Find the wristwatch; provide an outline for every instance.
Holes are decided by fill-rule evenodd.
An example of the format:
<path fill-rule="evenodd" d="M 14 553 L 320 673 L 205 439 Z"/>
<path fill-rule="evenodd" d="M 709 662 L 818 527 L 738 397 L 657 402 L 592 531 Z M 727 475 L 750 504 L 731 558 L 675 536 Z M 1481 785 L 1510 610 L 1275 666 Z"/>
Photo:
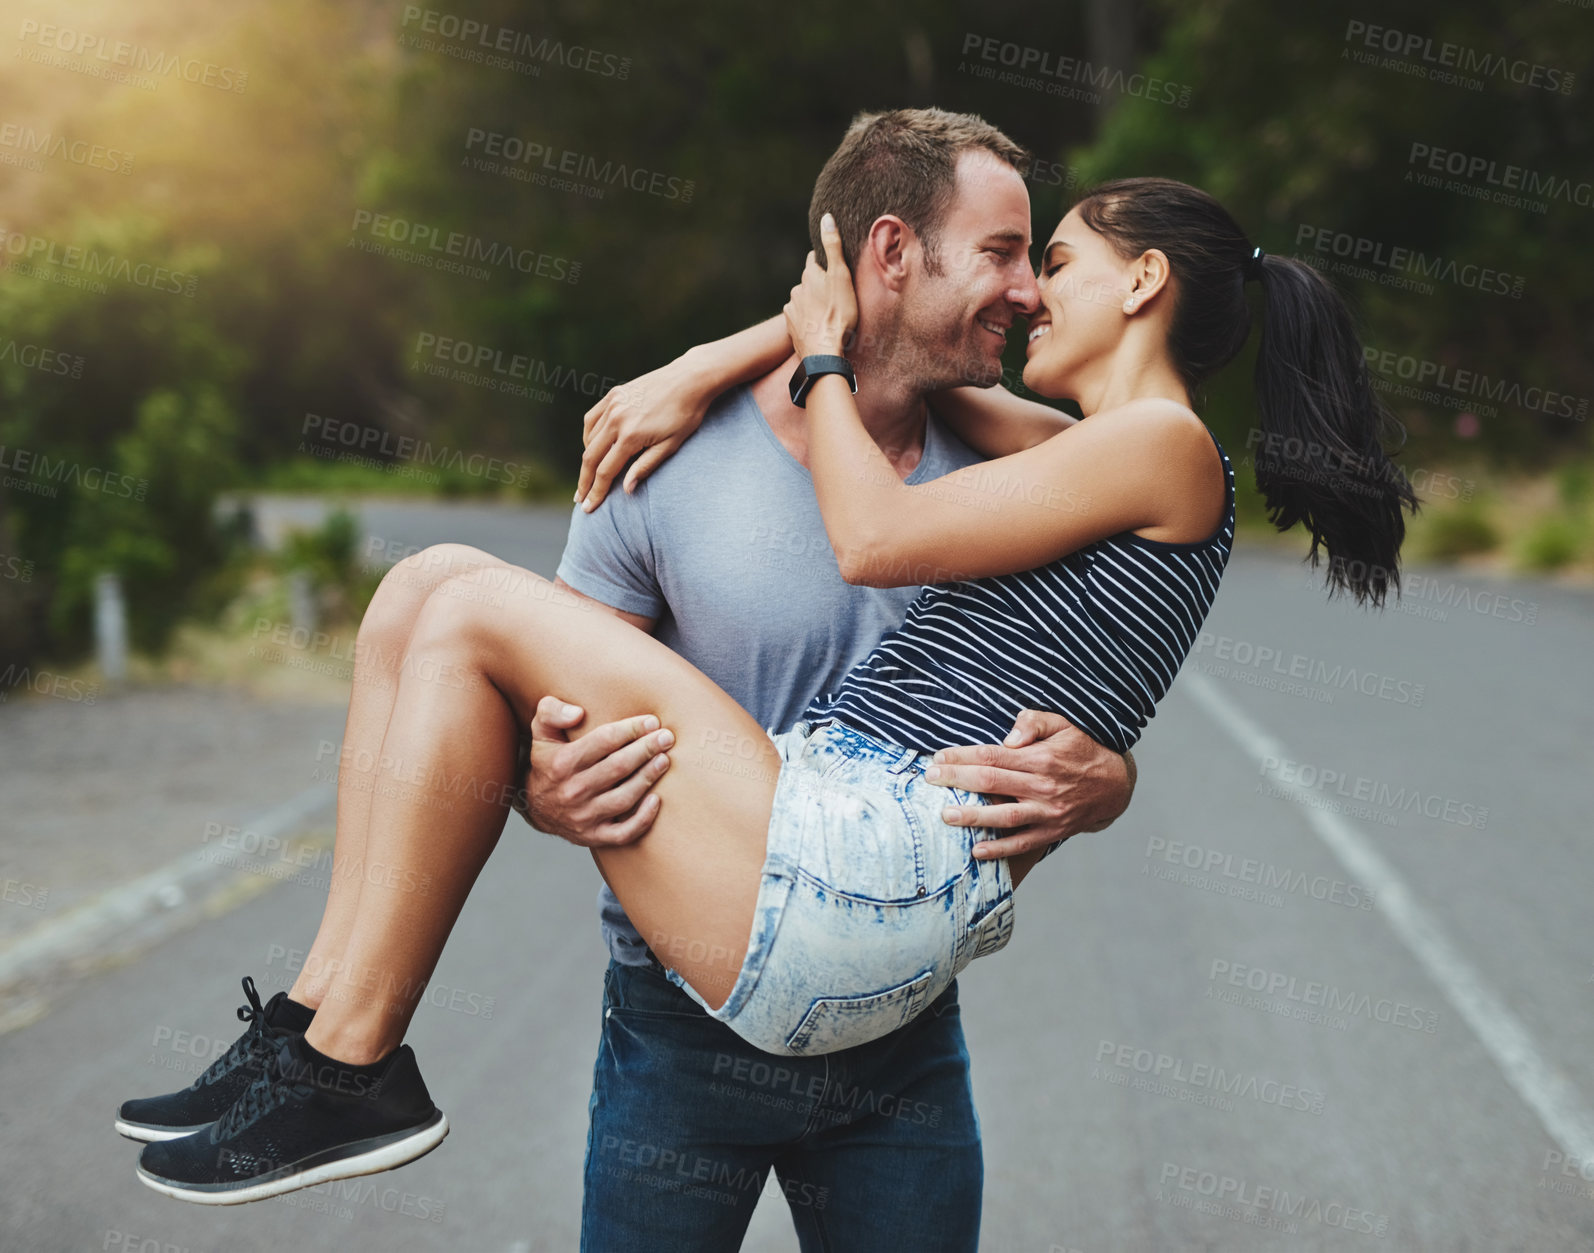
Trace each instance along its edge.
<path fill-rule="evenodd" d="M 806 397 L 815 380 L 824 375 L 834 373 L 845 377 L 853 394 L 858 390 L 853 369 L 845 357 L 832 355 L 810 355 L 802 359 L 790 380 L 789 387 L 792 403 L 798 407 L 806 407 Z"/>

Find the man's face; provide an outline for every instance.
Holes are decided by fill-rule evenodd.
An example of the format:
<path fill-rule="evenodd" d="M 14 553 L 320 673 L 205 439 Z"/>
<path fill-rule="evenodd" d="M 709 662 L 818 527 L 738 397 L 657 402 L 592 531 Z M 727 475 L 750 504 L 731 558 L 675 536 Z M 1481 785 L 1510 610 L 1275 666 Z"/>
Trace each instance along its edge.
<path fill-rule="evenodd" d="M 1039 296 L 1035 276 L 1029 266 L 1030 204 L 1025 181 L 1014 168 L 985 150 L 971 150 L 959 157 L 955 196 L 938 237 L 939 274 L 917 269 L 905 288 L 897 344 L 913 355 L 916 380 L 925 391 L 963 383 L 989 387 L 1000 381 L 1007 333 L 1018 317 L 1035 311 Z"/>

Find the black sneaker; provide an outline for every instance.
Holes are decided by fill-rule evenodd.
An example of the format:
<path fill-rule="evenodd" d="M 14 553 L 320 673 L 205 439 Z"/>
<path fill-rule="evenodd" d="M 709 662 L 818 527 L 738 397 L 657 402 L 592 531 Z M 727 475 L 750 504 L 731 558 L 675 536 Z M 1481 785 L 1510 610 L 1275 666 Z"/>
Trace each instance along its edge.
<path fill-rule="evenodd" d="M 251 1025 L 237 1041 L 187 1088 L 160 1096 L 130 1100 L 121 1105 L 114 1129 L 130 1139 L 147 1142 L 183 1137 L 208 1126 L 228 1110 L 260 1072 L 263 1059 L 276 1052 L 284 1039 L 304 1033 L 313 1015 L 279 991 L 262 1007 L 253 979 L 246 976 L 241 982 L 248 1004 L 238 1009 L 238 1017 Z"/>
<path fill-rule="evenodd" d="M 410 1047 L 401 1044 L 374 1079 L 304 1062 L 292 1039 L 266 1060 L 262 1072 L 232 1107 L 210 1127 L 180 1139 L 149 1143 L 141 1153 L 137 1174 L 146 1185 L 163 1194 L 200 1204 L 234 1204 L 258 1200 L 329 1181 L 373 1173 L 401 1166 L 431 1151 L 448 1135 L 448 1121 L 432 1103 Z"/>

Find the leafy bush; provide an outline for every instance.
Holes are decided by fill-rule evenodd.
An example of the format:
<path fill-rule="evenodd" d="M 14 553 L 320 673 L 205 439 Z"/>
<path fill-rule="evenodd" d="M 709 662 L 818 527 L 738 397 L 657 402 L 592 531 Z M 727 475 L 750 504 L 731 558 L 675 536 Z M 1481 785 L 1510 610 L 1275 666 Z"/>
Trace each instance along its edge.
<path fill-rule="evenodd" d="M 297 530 L 290 534 L 284 547 L 275 557 L 274 564 L 284 574 L 302 572 L 309 577 L 319 616 L 328 621 L 359 621 L 381 578 L 381 572 L 362 565 L 358 558 L 359 529 L 357 519 L 346 509 L 338 508 L 314 531 Z"/>
<path fill-rule="evenodd" d="M 1558 496 L 1567 509 L 1579 510 L 1586 506 L 1594 495 L 1594 473 L 1587 461 L 1574 461 L 1563 466 L 1556 474 Z"/>
<path fill-rule="evenodd" d="M 226 558 L 228 539 L 213 521 L 214 494 L 234 476 L 233 443 L 236 418 L 215 390 L 202 386 L 189 393 L 164 388 L 149 394 L 138 407 L 133 429 L 115 441 L 111 459 L 119 490 L 81 494 L 67 523 L 49 619 L 56 641 L 77 641 L 88 628 L 95 578 L 101 571 L 114 571 L 122 577 L 134 646 L 149 651 L 160 649 L 187 608 L 192 591 Z"/>
<path fill-rule="evenodd" d="M 1438 560 L 1453 560 L 1464 555 L 1490 551 L 1500 543 L 1500 534 L 1481 503 L 1474 502 L 1453 509 L 1431 511 L 1426 528 L 1421 533 L 1421 547 L 1425 556 Z"/>
<path fill-rule="evenodd" d="M 1517 553 L 1518 564 L 1529 570 L 1553 570 L 1566 566 L 1576 559 L 1582 544 L 1582 531 L 1573 519 L 1562 515 L 1553 515 L 1541 519 L 1524 536 Z"/>

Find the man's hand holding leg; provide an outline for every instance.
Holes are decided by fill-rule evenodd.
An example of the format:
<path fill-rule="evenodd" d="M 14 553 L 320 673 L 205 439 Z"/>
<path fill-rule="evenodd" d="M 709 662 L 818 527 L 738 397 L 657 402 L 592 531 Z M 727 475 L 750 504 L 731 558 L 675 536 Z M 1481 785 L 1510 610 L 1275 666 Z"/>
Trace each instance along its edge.
<path fill-rule="evenodd" d="M 528 736 L 522 736 L 520 772 L 524 784 L 514 807 L 530 825 L 582 847 L 610 847 L 631 843 L 647 832 L 658 814 L 660 800 L 650 789 L 668 769 L 673 733 L 659 727 L 656 716 L 644 715 L 604 724 L 572 741 L 569 734 L 585 719 L 584 709 L 547 695 L 539 703 Z"/>
<path fill-rule="evenodd" d="M 1133 757 L 1104 747 L 1058 714 L 1027 710 L 1020 714 L 1003 745 L 981 745 L 944 749 L 936 753 L 925 775 L 928 782 L 1000 798 L 1000 803 L 969 807 L 951 806 L 942 812 L 947 824 L 1011 830 L 1013 834 L 974 845 L 974 855 L 981 859 L 1005 858 L 1040 849 L 1078 833 L 1103 830 L 1127 809 L 1136 780 Z"/>

